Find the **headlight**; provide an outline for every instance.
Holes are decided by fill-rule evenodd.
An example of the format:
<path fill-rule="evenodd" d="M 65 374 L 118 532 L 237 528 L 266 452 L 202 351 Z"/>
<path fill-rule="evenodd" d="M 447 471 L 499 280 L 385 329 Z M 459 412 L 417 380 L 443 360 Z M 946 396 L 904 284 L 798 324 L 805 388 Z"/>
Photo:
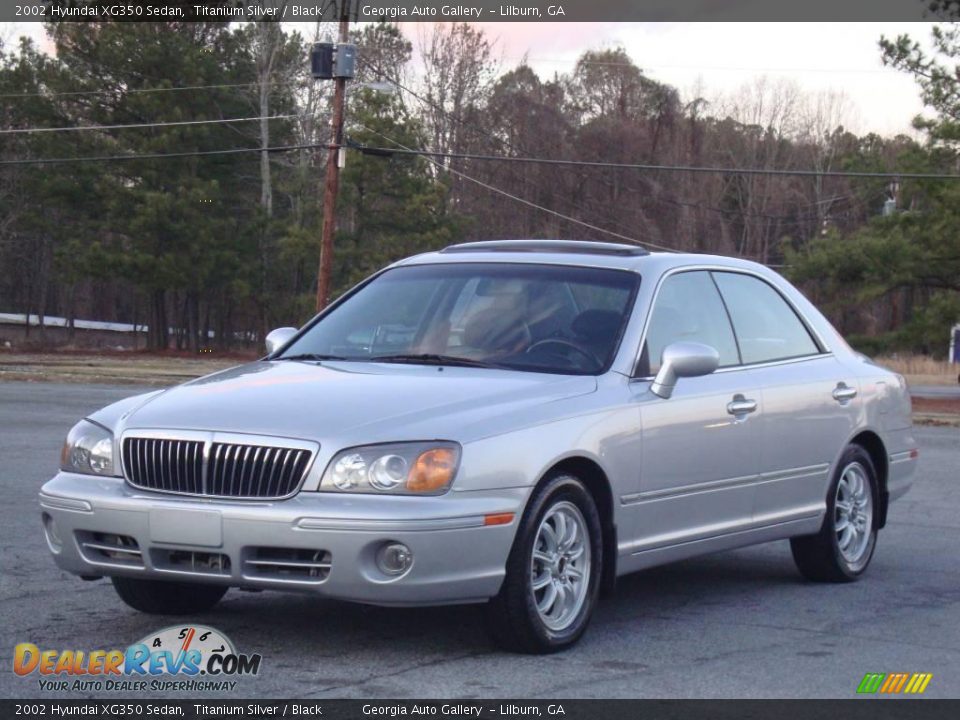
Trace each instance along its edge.
<path fill-rule="evenodd" d="M 457 469 L 460 456 L 460 447 L 454 442 L 415 442 L 377 445 L 351 448 L 338 453 L 330 462 L 321 481 L 320 490 L 336 492 L 440 495 L 449 488 Z"/>
<path fill-rule="evenodd" d="M 113 447 L 113 434 L 103 427 L 87 420 L 83 420 L 74 426 L 68 434 L 61 453 L 61 469 L 70 472 L 110 476 L 114 476 Z"/>

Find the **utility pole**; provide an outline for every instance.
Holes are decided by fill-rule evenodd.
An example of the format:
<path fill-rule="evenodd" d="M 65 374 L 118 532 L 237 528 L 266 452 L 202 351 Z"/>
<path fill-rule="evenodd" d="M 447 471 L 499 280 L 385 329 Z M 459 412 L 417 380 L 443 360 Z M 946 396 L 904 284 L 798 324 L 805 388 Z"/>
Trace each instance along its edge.
<path fill-rule="evenodd" d="M 339 182 L 340 158 L 343 139 L 344 111 L 346 87 L 346 77 L 342 75 L 334 78 L 335 83 L 331 125 L 331 141 L 328 148 L 323 207 L 323 219 L 316 302 L 316 311 L 320 311 L 328 304 L 329 300 L 333 258 L 333 240 L 336 224 L 335 213 Z M 349 11 L 352 0 L 340 0 L 339 43 L 346 44 L 349 38 Z"/>

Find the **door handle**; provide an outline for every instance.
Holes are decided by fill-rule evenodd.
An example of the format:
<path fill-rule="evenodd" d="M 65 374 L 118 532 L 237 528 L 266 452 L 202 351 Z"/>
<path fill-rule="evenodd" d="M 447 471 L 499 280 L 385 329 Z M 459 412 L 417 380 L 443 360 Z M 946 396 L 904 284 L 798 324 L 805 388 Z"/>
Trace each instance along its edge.
<path fill-rule="evenodd" d="M 732 415 L 739 416 L 748 414 L 757 410 L 757 401 L 745 398 L 742 394 L 736 394 L 727 406 L 727 412 Z"/>
<path fill-rule="evenodd" d="M 856 388 L 848 386 L 843 382 L 841 381 L 833 391 L 832 396 L 837 402 L 844 403 L 853 399 L 858 394 L 858 390 Z"/>

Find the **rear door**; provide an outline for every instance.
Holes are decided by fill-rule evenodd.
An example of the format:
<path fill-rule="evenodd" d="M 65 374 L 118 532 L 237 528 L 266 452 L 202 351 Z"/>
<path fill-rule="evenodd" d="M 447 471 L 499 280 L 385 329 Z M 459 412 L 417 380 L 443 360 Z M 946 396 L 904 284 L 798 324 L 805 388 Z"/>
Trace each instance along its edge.
<path fill-rule="evenodd" d="M 737 373 L 748 375 L 751 385 L 762 394 L 764 411 L 755 453 L 759 463 L 760 478 L 755 497 L 754 520 L 759 526 L 812 516 L 822 511 L 832 463 L 853 431 L 859 409 L 858 382 L 814 337 L 799 314 L 780 292 L 765 280 L 753 275 L 734 272 L 712 272 L 733 324 L 744 367 Z"/>

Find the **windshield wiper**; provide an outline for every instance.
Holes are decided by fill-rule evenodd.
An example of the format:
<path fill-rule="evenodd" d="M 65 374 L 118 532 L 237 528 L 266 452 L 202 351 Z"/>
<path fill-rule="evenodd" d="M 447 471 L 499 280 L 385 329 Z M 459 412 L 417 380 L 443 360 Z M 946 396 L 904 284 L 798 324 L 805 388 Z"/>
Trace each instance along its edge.
<path fill-rule="evenodd" d="M 351 359 L 344 356 L 329 354 L 305 353 L 291 355 L 275 358 L 275 360 L 309 361 L 325 361 L 349 360 Z"/>
<path fill-rule="evenodd" d="M 433 365 L 442 365 L 487 368 L 498 368 L 502 366 L 487 362 L 463 357 L 428 353 L 419 354 L 400 354 L 373 356 L 368 359 L 370 362 L 401 363 Z"/>

